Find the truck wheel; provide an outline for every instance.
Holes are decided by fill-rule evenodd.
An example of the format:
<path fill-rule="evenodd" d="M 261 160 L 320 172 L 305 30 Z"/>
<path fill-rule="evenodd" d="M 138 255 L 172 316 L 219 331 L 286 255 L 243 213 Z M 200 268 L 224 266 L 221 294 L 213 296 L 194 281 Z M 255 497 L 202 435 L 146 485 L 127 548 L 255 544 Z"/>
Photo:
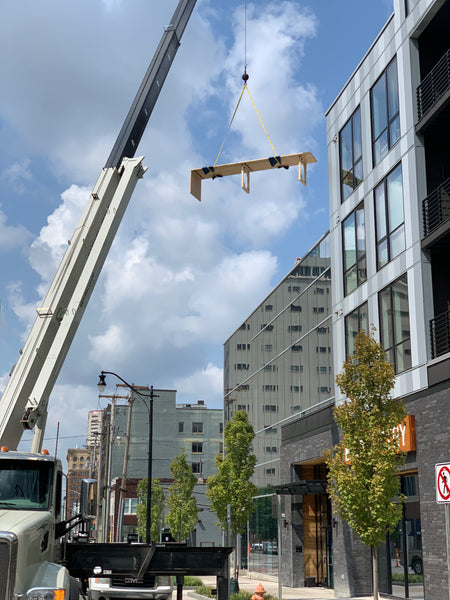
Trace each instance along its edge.
<path fill-rule="evenodd" d="M 80 592 L 80 585 L 78 581 L 74 577 L 70 577 L 70 585 L 69 596 L 69 600 L 79 600 Z"/>
<path fill-rule="evenodd" d="M 418 575 L 422 575 L 423 573 L 423 567 L 422 560 L 419 558 L 414 558 L 411 565 L 414 572 L 414 573 Z"/>

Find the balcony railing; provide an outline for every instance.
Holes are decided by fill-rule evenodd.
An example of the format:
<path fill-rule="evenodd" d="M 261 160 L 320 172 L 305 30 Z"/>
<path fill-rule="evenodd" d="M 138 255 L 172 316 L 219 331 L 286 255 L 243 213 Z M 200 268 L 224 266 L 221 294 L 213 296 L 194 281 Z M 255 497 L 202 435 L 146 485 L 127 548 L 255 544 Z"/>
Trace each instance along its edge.
<path fill-rule="evenodd" d="M 420 84 L 417 89 L 418 117 L 419 121 L 438 101 L 442 96 L 450 87 L 450 48 L 423 80 Z"/>
<path fill-rule="evenodd" d="M 448 178 L 426 198 L 423 201 L 423 210 L 424 238 L 435 229 L 450 218 L 450 178 Z"/>
<path fill-rule="evenodd" d="M 450 352 L 450 309 L 434 318 L 430 322 L 431 347 L 432 359 L 447 353 Z"/>

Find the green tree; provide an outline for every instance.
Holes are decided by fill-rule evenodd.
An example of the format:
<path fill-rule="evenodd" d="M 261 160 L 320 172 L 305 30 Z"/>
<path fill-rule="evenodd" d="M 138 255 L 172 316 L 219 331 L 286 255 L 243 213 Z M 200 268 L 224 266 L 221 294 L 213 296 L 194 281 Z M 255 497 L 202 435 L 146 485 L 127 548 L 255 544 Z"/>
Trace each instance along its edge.
<path fill-rule="evenodd" d="M 252 445 L 255 434 L 252 426 L 245 411 L 237 411 L 234 415 L 232 420 L 226 424 L 224 432 L 224 443 L 225 457 L 220 452 L 216 457 L 216 466 L 219 472 L 207 478 L 207 493 L 212 509 L 218 517 L 218 524 L 232 539 L 232 545 L 236 547 L 236 536 L 245 531 L 247 521 L 253 510 L 253 497 L 257 492 L 257 488 L 251 481 L 254 471 L 256 460 Z M 238 567 L 236 563 L 236 578 L 238 574 Z"/>
<path fill-rule="evenodd" d="M 168 511 L 166 515 L 166 522 L 169 526 L 172 534 L 177 541 L 184 541 L 191 533 L 198 523 L 198 514 L 199 510 L 193 492 L 197 480 L 186 458 L 184 448 L 182 454 L 177 456 L 170 465 L 170 469 L 174 482 L 169 488 Z"/>
<path fill-rule="evenodd" d="M 394 531 L 401 516 L 403 498 L 400 494 L 400 480 L 398 473 L 405 460 L 405 455 L 399 448 L 398 425 L 404 421 L 406 410 L 402 401 L 391 397 L 390 393 L 395 381 L 394 368 L 387 360 L 383 349 L 373 336 L 362 331 L 356 337 L 354 354 L 344 363 L 343 370 L 336 378 L 337 385 L 348 399 L 335 409 L 335 417 L 344 439 L 325 455 L 328 468 L 328 489 L 335 510 L 351 527 L 365 544 L 372 548 L 373 564 L 374 598 L 378 600 L 378 566 L 376 549 L 383 542 L 388 531 Z"/>
<path fill-rule="evenodd" d="M 159 541 L 160 537 L 160 533 L 162 526 L 162 516 L 165 503 L 165 499 L 164 492 L 159 479 L 153 477 L 151 487 L 151 519 L 150 536 L 152 541 Z M 138 526 L 137 530 L 140 536 L 145 540 L 146 534 L 146 524 L 147 520 L 146 516 L 147 506 L 147 484 L 148 478 L 144 478 L 138 482 L 137 490 L 138 498 L 137 514 Z"/>

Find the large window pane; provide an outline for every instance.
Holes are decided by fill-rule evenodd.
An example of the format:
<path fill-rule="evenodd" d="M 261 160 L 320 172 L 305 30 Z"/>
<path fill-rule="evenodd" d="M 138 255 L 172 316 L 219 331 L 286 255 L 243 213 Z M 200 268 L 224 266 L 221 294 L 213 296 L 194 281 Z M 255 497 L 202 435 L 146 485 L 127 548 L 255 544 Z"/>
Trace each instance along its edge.
<path fill-rule="evenodd" d="M 386 83 L 384 75 L 382 76 L 375 85 L 372 90 L 372 130 L 374 138 L 377 139 L 386 128 L 387 122 L 386 90 Z"/>
<path fill-rule="evenodd" d="M 375 198 L 376 227 L 377 247 L 377 268 L 381 268 L 405 249 L 404 219 L 403 204 L 402 177 L 402 169 L 400 163 L 374 190 Z"/>
<path fill-rule="evenodd" d="M 368 324 L 367 303 L 365 303 L 345 317 L 345 341 L 346 357 L 351 356 L 354 352 L 354 342 L 357 335 L 361 330 L 368 332 Z"/>
<path fill-rule="evenodd" d="M 347 295 L 367 279 L 366 264 L 365 223 L 364 214 L 364 205 L 360 204 L 344 221 L 343 226 L 343 258 L 345 295 Z"/>
<path fill-rule="evenodd" d="M 405 247 L 404 225 L 403 225 L 395 231 L 390 237 L 390 258 L 392 259 L 404 251 Z"/>
<path fill-rule="evenodd" d="M 390 173 L 387 179 L 388 212 L 389 214 L 389 231 L 391 232 L 403 223 L 404 218 L 403 213 L 402 170 L 400 164 L 395 170 Z"/>
<path fill-rule="evenodd" d="M 398 140 L 400 136 L 399 106 L 398 91 L 397 63 L 395 58 L 381 76 L 371 90 L 371 109 L 372 131 L 373 163 L 374 166 L 379 163 L 389 150 Z"/>
<path fill-rule="evenodd" d="M 343 202 L 362 181 L 362 147 L 361 132 L 360 111 L 358 107 L 350 119 L 342 129 L 339 134 L 340 160 L 341 198 Z"/>
<path fill-rule="evenodd" d="M 375 201 L 376 221 L 376 225 L 377 241 L 385 237 L 387 233 L 386 219 L 385 200 L 385 185 L 379 185 L 375 190 Z"/>
<path fill-rule="evenodd" d="M 395 372 L 398 373 L 410 368 L 412 364 L 411 353 L 410 326 L 407 281 L 406 273 L 399 279 L 381 291 L 379 295 L 380 323 L 381 344 L 387 353 L 389 360 L 394 363 Z"/>
<path fill-rule="evenodd" d="M 352 213 L 344 222 L 344 266 L 345 270 L 349 269 L 353 265 L 356 263 L 356 246 L 355 223 L 355 215 Z"/>

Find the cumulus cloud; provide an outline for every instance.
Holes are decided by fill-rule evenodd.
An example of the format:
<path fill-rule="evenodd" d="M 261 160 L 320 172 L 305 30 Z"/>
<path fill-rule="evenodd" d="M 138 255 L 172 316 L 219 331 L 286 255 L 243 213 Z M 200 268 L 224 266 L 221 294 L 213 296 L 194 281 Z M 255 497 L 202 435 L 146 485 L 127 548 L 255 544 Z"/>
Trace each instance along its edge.
<path fill-rule="evenodd" d="M 5 181 L 19 193 L 24 193 L 25 189 L 25 184 L 31 180 L 32 176 L 30 168 L 30 161 L 28 158 L 24 158 L 19 161 L 17 161 L 0 171 L 0 179 Z"/>
<path fill-rule="evenodd" d="M 174 384 L 177 389 L 183 390 L 183 394 L 194 401 L 211 399 L 211 397 L 220 397 L 223 391 L 223 369 L 217 366 L 212 363 L 208 363 L 205 367 L 184 378 L 175 379 Z M 216 408 L 216 406 L 209 406 L 209 408 Z"/>
<path fill-rule="evenodd" d="M 8 225 L 7 218 L 4 212 L 0 209 L 0 252 L 8 251 L 16 248 L 23 247 L 30 238 L 31 236 L 30 232 L 22 225 Z"/>
<path fill-rule="evenodd" d="M 129 380 L 178 389 L 177 401 L 202 399 L 209 405 L 219 406 L 222 398 L 222 343 L 279 279 L 279 261 L 270 250 L 305 214 L 304 188 L 298 184 L 296 169 L 252 174 L 250 196 L 241 191 L 239 177 L 204 182 L 202 204 L 189 196 L 189 170 L 209 163 L 217 151 L 242 85 L 243 14 L 204 0 L 201 11 L 195 11 L 139 149 L 150 168 L 136 188 L 52 397 L 52 423 L 73 408 L 78 418 L 86 418 L 87 407 L 94 402 L 88 383 L 99 369 L 116 371 Z M 9 40 L 9 46 L 16 47 L 18 70 L 32 73 L 32 81 L 21 78 L 6 66 L 1 67 L 4 83 L 14 90 L 12 102 L 0 97 L 0 108 L 24 145 L 49 159 L 53 172 L 71 182 L 30 248 L 29 260 L 40 281 L 39 294 L 44 295 L 90 194 L 86 183 L 94 180 L 109 151 L 119 124 L 126 113 L 161 32 L 162 15 L 167 23 L 172 13 L 165 3 L 136 2 L 143 12 L 133 31 L 124 26 L 126 3 L 110 0 L 83 3 L 90 17 L 81 19 L 77 4 L 45 0 L 53 12 L 31 7 L 30 22 L 36 23 L 29 35 L 39 49 L 44 43 L 40 27 L 45 12 L 56 38 L 40 52 L 40 60 L 31 68 L 29 56 Z M 322 110 L 314 85 L 299 82 L 297 73 L 304 57 L 304 43 L 317 32 L 315 17 L 296 2 L 266 3 L 263 11 L 249 3 L 248 28 L 249 88 L 279 154 L 314 150 L 313 130 Z M 272 151 L 248 97 L 242 103 L 223 153 L 224 161 L 271 155 Z M 17 286 L 14 303 L 26 320 L 28 306 Z M 231 17 L 230 28 L 226 33 L 217 27 L 217 22 Z M 79 39 L 96 39 L 96 51 Z M 34 104 L 24 103 L 32 85 Z M 13 5 L 8 22 L 17 11 Z M 0 31 L 8 35 L 5 22 Z"/>
<path fill-rule="evenodd" d="M 22 292 L 23 283 L 18 281 L 14 281 L 9 283 L 7 287 L 8 295 L 8 304 L 11 308 L 24 328 L 21 335 L 21 342 L 25 341 L 28 333 L 36 317 L 36 308 L 35 304 L 26 301 Z"/>

